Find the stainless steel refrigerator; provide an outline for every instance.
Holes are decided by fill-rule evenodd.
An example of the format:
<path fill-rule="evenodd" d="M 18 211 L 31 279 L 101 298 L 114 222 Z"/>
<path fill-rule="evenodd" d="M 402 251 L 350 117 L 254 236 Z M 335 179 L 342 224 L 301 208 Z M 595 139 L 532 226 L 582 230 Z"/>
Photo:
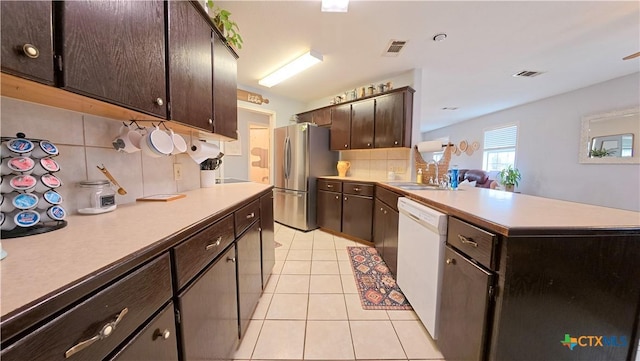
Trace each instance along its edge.
<path fill-rule="evenodd" d="M 274 215 L 275 221 L 293 228 L 305 231 L 316 229 L 316 177 L 320 176 L 335 175 L 338 158 L 338 152 L 329 150 L 329 129 L 318 127 L 310 123 L 300 123 L 274 129 L 275 160 L 274 165 L 275 178 L 274 193 Z"/>

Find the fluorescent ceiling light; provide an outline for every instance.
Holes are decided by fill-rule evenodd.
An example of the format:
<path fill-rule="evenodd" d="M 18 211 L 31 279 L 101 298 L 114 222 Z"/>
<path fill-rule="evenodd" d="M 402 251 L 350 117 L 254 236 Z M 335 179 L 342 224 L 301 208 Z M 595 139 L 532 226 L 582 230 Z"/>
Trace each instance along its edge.
<path fill-rule="evenodd" d="M 323 56 L 316 51 L 310 50 L 310 51 L 301 56 L 282 67 L 259 81 L 259 84 L 266 87 L 271 87 L 297 74 L 318 63 L 323 61 Z"/>
<path fill-rule="evenodd" d="M 349 0 L 322 0 L 322 4 L 321 9 L 322 12 L 347 12 L 348 8 Z"/>

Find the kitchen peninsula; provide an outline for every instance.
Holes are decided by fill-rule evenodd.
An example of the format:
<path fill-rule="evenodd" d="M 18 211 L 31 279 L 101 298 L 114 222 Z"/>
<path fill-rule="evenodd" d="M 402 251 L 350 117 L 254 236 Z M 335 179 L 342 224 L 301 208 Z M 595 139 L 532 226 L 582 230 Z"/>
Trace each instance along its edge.
<path fill-rule="evenodd" d="M 345 188 L 344 184 L 367 183 L 375 186 L 375 211 L 392 209 L 388 194 L 407 197 L 449 215 L 446 257 L 443 282 L 441 315 L 443 328 L 437 342 L 445 358 L 471 360 L 619 360 L 632 359 L 637 351 L 640 286 L 640 269 L 636 266 L 640 256 L 640 214 L 635 212 L 487 189 L 462 187 L 458 190 L 409 190 L 384 182 L 348 177 L 329 176 L 318 179 L 332 186 L 332 191 Z M 598 347 L 580 346 L 570 350 L 571 340 L 564 346 L 565 336 L 576 339 L 582 335 L 596 335 L 608 339 L 608 346 Z M 381 222 L 374 221 L 373 242 L 379 245 L 375 229 Z M 387 248 L 385 244 L 383 258 L 387 261 Z M 328 192 L 319 186 L 319 191 Z"/>
<path fill-rule="evenodd" d="M 68 218 L 68 226 L 60 230 L 33 236 L 4 240 L 2 245 L 9 255 L 0 263 L 2 275 L 2 360 L 62 360 L 76 353 L 83 359 L 138 359 L 138 354 L 154 360 L 177 359 L 179 334 L 197 336 L 199 317 L 206 317 L 218 327 L 224 324 L 215 320 L 215 310 L 218 305 L 226 307 L 224 316 L 227 326 L 226 339 L 216 345 L 228 355 L 238 341 L 238 320 L 232 316 L 236 311 L 236 264 L 238 277 L 240 317 L 251 315 L 274 261 L 272 195 L 270 186 L 251 182 L 219 185 L 187 192 L 185 198 L 167 202 L 141 202 L 120 206 L 113 212 L 90 216 L 75 215 Z M 177 334 L 174 319 L 174 304 L 183 321 Z M 231 286 L 231 290 L 205 288 L 217 284 L 214 275 L 222 278 L 221 286 Z M 182 349 L 187 356 L 199 346 L 183 342 Z M 95 335 L 100 335 L 93 345 L 82 343 Z M 152 336 L 157 330 L 162 337 L 146 337 L 146 331 Z M 267 273 L 261 276 L 262 264 L 266 266 Z M 213 301 L 215 296 L 215 305 L 207 306 L 207 300 Z M 190 303 L 194 297 L 199 298 L 199 304 Z M 223 302 L 231 294 L 231 302 Z M 217 331 L 224 335 L 224 328 Z"/>

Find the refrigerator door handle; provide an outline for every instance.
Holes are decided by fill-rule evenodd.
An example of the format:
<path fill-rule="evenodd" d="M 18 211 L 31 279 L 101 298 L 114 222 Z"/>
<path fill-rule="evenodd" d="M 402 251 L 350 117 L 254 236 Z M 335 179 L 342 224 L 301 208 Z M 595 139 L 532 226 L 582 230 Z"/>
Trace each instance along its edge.
<path fill-rule="evenodd" d="M 286 160 L 286 170 L 285 172 L 287 180 L 291 174 L 291 140 L 288 136 L 286 140 L 287 143 L 285 148 L 286 150 L 285 158 Z"/>
<path fill-rule="evenodd" d="M 284 141 L 284 151 L 283 164 L 283 168 L 284 178 L 287 179 L 288 179 L 288 159 L 287 154 L 288 156 L 289 137 L 287 136 Z"/>

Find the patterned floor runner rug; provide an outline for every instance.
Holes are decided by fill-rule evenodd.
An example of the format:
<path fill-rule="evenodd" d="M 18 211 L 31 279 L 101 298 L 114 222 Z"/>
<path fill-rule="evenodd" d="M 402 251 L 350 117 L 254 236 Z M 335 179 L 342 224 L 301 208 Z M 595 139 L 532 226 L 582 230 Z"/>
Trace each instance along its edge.
<path fill-rule="evenodd" d="M 375 248 L 371 247 L 347 247 L 363 309 L 376 310 L 411 310 L 412 308 L 396 283 L 395 279 Z"/>

